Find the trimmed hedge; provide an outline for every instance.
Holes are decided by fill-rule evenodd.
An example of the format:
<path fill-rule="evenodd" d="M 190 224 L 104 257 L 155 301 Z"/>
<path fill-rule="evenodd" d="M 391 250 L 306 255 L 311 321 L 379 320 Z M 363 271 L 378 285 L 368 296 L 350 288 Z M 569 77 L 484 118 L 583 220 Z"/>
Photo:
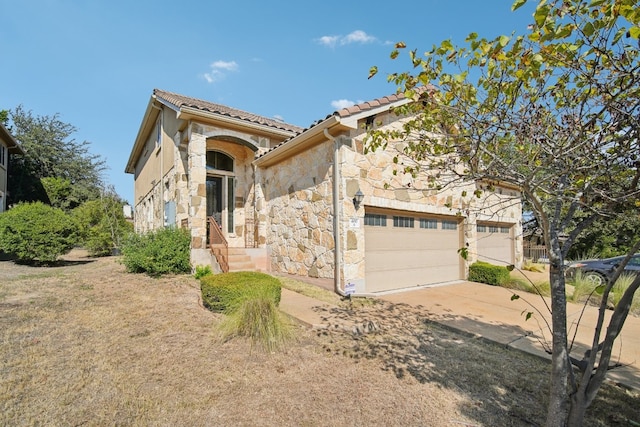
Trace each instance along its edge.
<path fill-rule="evenodd" d="M 273 300 L 274 304 L 278 307 L 281 297 L 281 286 L 280 282 L 277 278 L 263 273 L 255 272 L 233 272 L 213 275 L 207 275 L 201 278 L 201 288 L 203 303 L 209 310 L 220 312 L 231 312 L 238 308 L 246 299 L 263 296 Z"/>
<path fill-rule="evenodd" d="M 469 268 L 469 274 L 468 281 L 483 283 L 496 286 L 497 285 L 501 285 L 508 281 L 510 277 L 509 271 L 506 267 L 494 265 L 485 262 L 479 261 L 472 264 Z"/>

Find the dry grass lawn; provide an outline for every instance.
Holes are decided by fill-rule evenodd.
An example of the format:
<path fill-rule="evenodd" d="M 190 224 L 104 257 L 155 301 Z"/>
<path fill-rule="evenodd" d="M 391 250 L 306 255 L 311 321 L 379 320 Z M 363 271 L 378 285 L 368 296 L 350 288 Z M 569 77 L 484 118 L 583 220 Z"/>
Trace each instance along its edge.
<path fill-rule="evenodd" d="M 539 425 L 543 422 L 548 363 L 466 336 L 429 322 L 427 313 L 383 303 L 325 311 L 333 327 L 318 332 L 299 327 L 298 338 L 285 353 L 267 354 L 251 349 L 249 342 L 239 339 L 221 343 L 214 328 L 221 318 L 201 307 L 198 281 L 186 275 L 158 279 L 129 274 L 112 258 L 90 260 L 77 253 L 60 267 L 28 267 L 0 260 L 0 425 L 87 426 L 101 425 L 214 426 L 370 426 L 500 426 Z M 629 420 L 640 421 L 640 401 L 632 394 L 607 386 L 590 414 L 589 425 L 627 425 Z M 355 322 L 369 333 L 355 334 L 342 325 Z"/>

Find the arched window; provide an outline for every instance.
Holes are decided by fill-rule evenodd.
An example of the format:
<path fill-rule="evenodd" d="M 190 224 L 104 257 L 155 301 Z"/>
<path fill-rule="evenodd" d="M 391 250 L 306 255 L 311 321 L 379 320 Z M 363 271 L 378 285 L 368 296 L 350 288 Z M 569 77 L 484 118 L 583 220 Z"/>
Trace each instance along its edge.
<path fill-rule="evenodd" d="M 233 172 L 234 168 L 234 163 L 233 159 L 229 156 L 223 153 L 216 151 L 207 151 L 206 156 L 206 166 L 207 170 L 219 170 Z"/>

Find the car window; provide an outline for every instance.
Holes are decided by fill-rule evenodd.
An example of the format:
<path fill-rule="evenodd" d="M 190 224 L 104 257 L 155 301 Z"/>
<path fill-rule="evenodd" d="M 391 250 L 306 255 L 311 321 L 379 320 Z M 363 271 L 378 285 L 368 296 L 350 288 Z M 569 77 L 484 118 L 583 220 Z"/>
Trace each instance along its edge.
<path fill-rule="evenodd" d="M 631 265 L 636 266 L 640 266 L 640 256 L 635 256 L 631 258 L 628 264 Z"/>

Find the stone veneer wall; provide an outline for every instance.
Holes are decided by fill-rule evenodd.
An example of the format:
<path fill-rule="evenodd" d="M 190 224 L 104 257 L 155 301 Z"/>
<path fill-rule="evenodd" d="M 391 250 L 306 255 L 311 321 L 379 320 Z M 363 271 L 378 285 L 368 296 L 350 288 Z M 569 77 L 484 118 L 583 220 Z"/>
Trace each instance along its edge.
<path fill-rule="evenodd" d="M 286 273 L 313 277 L 332 278 L 334 274 L 334 251 L 332 191 L 331 173 L 333 153 L 332 144 L 327 143 L 316 146 L 292 158 L 266 169 L 258 169 L 256 179 L 256 204 L 258 208 L 259 230 L 258 240 L 269 248 L 272 270 Z"/>
<path fill-rule="evenodd" d="M 401 210 L 453 217 L 461 221 L 463 239 L 461 243 L 468 248 L 470 255 L 466 267 L 477 259 L 477 239 L 476 220 L 491 221 L 512 225 L 515 239 L 515 255 L 518 266 L 522 263 L 522 232 L 520 194 L 516 191 L 498 187 L 493 191 L 484 192 L 480 200 L 473 194 L 477 187 L 475 182 L 460 183 L 441 190 L 434 189 L 429 186 L 430 178 L 428 173 L 424 172 L 415 177 L 401 171 L 402 167 L 394 164 L 394 157 L 401 152 L 403 145 L 399 143 L 390 143 L 385 150 L 380 149 L 365 155 L 363 146 L 364 132 L 359 129 L 352 132 L 353 149 L 343 146 L 340 152 L 342 190 L 346 200 L 351 200 L 359 188 L 365 196 L 362 205 L 381 208 Z M 364 255 L 365 251 L 364 220 L 365 209 L 361 208 L 356 211 L 352 203 L 344 203 L 343 208 L 343 221 L 341 221 L 341 235 L 345 237 L 343 253 L 344 282 L 353 282 L 356 286 L 356 292 L 366 292 Z M 392 123 L 388 117 L 382 117 L 381 122 Z M 352 226 L 355 220 L 359 226 Z M 443 181 L 448 177 L 440 176 Z"/>
<path fill-rule="evenodd" d="M 254 158 L 254 152 L 243 145 L 231 142 L 226 139 L 240 139 L 256 145 L 261 150 L 267 150 L 272 142 L 267 138 L 213 126 L 196 123 L 191 123 L 189 130 L 189 135 L 186 155 L 188 167 L 187 203 L 179 203 L 184 207 L 188 206 L 188 215 L 192 238 L 192 264 L 204 264 L 209 262 L 209 253 L 206 247 L 206 231 L 207 227 L 206 206 L 206 150 L 215 150 L 225 153 L 234 159 L 235 188 L 234 193 L 234 227 L 232 233 L 227 233 L 225 228 L 226 237 L 230 247 L 245 247 L 245 241 L 246 233 L 254 230 L 246 230 L 246 223 L 247 215 L 253 215 L 254 172 L 251 163 Z M 181 206 L 176 209 L 180 212 Z"/>

